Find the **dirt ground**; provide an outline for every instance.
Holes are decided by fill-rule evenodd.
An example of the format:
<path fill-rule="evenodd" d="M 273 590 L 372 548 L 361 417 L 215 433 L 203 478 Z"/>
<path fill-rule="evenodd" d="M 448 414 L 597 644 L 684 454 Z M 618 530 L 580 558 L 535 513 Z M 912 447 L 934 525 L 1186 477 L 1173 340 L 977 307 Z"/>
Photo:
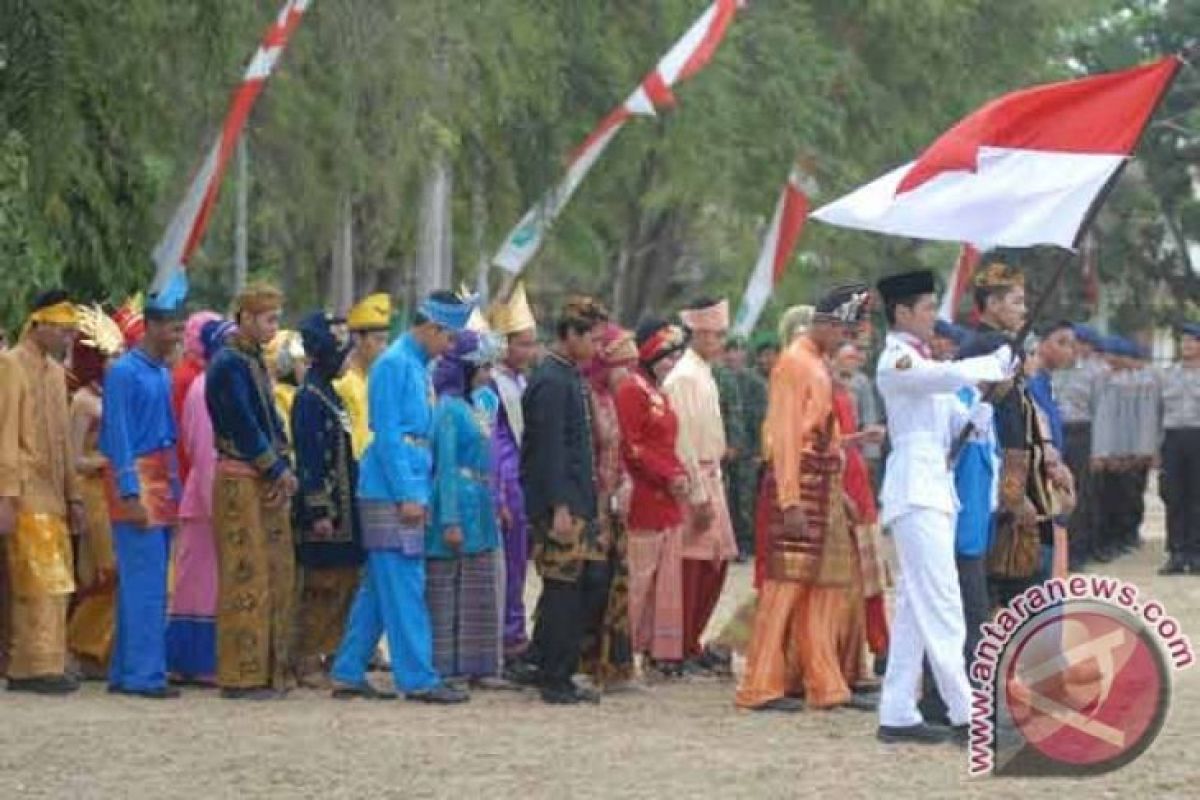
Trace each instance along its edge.
<path fill-rule="evenodd" d="M 1196 797 L 1200 771 L 1195 745 L 1200 732 L 1200 668 L 1176 674 L 1173 704 L 1166 727 L 1149 752 L 1123 770 L 1097 779 L 1024 781 L 966 778 L 964 752 L 953 748 L 886 748 L 874 741 L 875 715 L 846 711 L 779 716 L 738 712 L 732 705 L 733 684 L 709 678 L 609 695 L 599 707 L 544 707 L 532 694 L 478 692 L 468 705 L 443 710 L 409 703 L 336 702 L 316 692 L 296 692 L 282 702 L 258 705 L 234 704 L 204 690 L 188 690 L 181 701 L 153 702 L 111 697 L 96 683 L 69 700 L 0 694 L 0 798 L 381 798 L 390 797 L 751 798 L 834 797 L 838 798 L 1047 797 Z M 1162 509 L 1153 503 L 1145 530 L 1146 546 L 1104 571 L 1134 581 L 1167 606 L 1200 645 L 1200 577 L 1156 577 L 1162 550 Z M 749 593 L 749 568 L 736 568 L 714 627 Z"/>

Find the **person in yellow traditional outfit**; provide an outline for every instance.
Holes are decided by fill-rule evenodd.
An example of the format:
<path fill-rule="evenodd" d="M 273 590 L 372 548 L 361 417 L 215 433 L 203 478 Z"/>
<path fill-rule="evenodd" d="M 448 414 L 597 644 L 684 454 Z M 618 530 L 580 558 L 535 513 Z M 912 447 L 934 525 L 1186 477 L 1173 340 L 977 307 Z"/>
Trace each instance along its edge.
<path fill-rule="evenodd" d="M 78 683 L 66 674 L 66 631 L 68 600 L 74 586 L 70 530 L 80 533 L 85 529 L 84 509 L 76 480 L 70 444 L 66 375 L 61 363 L 74 337 L 78 314 L 65 291 L 53 290 L 38 296 L 18 345 L 0 356 L 0 538 L 5 542 L 11 627 L 7 670 L 8 690 L 62 695 L 78 689 Z"/>
<path fill-rule="evenodd" d="M 376 293 L 365 298 L 352 308 L 347 318 L 347 324 L 352 336 L 353 349 L 349 357 L 349 365 L 344 375 L 334 382 L 334 387 L 342 401 L 350 418 L 353 453 L 356 459 L 361 459 L 371 438 L 368 416 L 367 378 L 371 366 L 388 345 L 392 310 L 391 299 L 386 293 Z"/>
<path fill-rule="evenodd" d="M 302 384 L 307 370 L 307 361 L 300 334 L 293 330 L 280 330 L 263 349 L 263 357 L 271 382 L 273 397 L 277 411 L 283 423 L 290 443 L 292 438 L 290 429 L 291 413 L 298 387 Z"/>
<path fill-rule="evenodd" d="M 73 346 L 69 369 L 70 383 L 74 391 L 70 404 L 71 432 L 74 463 L 87 521 L 87 532 L 79 542 L 76 572 L 78 587 L 68 626 L 68 645 L 85 676 L 100 678 L 106 676 L 114 629 L 116 567 L 106 487 L 110 471 L 108 460 L 98 449 L 98 439 L 102 414 L 103 378 L 110 362 L 124 350 L 122 332 L 115 322 L 98 306 L 79 306 L 79 335 Z"/>

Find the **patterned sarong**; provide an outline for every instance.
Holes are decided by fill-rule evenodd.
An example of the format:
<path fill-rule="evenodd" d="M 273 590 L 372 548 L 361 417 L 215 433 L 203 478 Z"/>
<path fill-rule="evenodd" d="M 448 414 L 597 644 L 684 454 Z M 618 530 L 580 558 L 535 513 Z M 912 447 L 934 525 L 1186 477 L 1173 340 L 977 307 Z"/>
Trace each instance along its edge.
<path fill-rule="evenodd" d="M 444 677 L 478 678 L 496 676 L 500 671 L 499 650 L 500 629 L 498 623 L 495 558 L 492 551 L 449 559 L 429 559 L 426 563 L 426 602 L 429 610 L 433 635 L 433 660 L 436 671 Z"/>
<path fill-rule="evenodd" d="M 218 588 L 217 635 L 218 684 L 223 688 L 285 687 L 292 618 L 294 583 L 294 558 L 288 504 L 269 505 L 266 500 L 267 484 L 245 463 L 223 460 L 218 463 L 213 495 L 214 525 L 217 541 L 219 577 Z"/>
<path fill-rule="evenodd" d="M 601 686 L 631 679 L 633 675 L 633 651 L 630 626 L 630 576 L 627 532 L 621 520 L 610 514 L 605 514 L 599 523 L 609 531 L 607 536 L 602 534 L 601 539 L 609 542 L 608 560 L 610 568 L 610 580 L 607 605 L 598 633 L 585 641 L 583 659 L 586 671 Z"/>
<path fill-rule="evenodd" d="M 342 637 L 344 625 L 360 581 L 360 568 L 356 566 L 345 567 L 307 568 L 303 570 L 301 578 L 302 586 L 297 621 L 296 641 L 294 657 L 299 665 L 307 659 L 331 657 L 336 651 Z"/>

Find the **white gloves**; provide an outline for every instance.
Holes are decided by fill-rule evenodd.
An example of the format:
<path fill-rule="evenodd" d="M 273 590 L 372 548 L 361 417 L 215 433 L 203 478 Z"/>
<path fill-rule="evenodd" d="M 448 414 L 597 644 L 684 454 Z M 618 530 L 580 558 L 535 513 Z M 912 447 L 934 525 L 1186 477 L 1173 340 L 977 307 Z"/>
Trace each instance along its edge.
<path fill-rule="evenodd" d="M 970 438 L 974 441 L 985 441 L 989 439 L 993 431 L 994 413 L 993 406 L 989 403 L 981 401 L 972 406 L 968 413 L 968 422 L 972 428 Z"/>
<path fill-rule="evenodd" d="M 1020 363 L 1014 356 L 1013 351 L 1010 345 L 1005 344 L 992 353 L 993 356 L 1001 367 L 1005 380 L 1011 379 L 1017 373 L 1020 368 Z"/>

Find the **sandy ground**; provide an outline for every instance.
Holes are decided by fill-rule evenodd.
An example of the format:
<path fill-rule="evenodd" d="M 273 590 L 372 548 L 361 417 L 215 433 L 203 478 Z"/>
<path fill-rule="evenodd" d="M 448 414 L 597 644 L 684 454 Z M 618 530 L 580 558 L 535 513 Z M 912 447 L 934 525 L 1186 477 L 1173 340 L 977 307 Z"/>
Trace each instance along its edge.
<path fill-rule="evenodd" d="M 732 706 L 732 683 L 708 679 L 609 695 L 599 707 L 545 707 L 531 695 L 509 692 L 476 695 L 467 706 L 439 710 L 409 703 L 338 703 L 316 692 L 297 692 L 284 701 L 261 705 L 233 704 L 203 690 L 189 690 L 181 701 L 153 702 L 110 697 L 95 683 L 70 700 L 0 694 L 0 798 L 220 798 L 547 797 L 892 798 L 1089 796 L 1093 797 L 1195 797 L 1200 768 L 1194 745 L 1200 735 L 1200 668 L 1176 674 L 1174 701 L 1166 727 L 1150 751 L 1123 770 L 1094 780 L 968 780 L 963 752 L 952 748 L 885 748 L 874 741 L 875 716 L 849 711 L 779 716 L 739 712 Z M 1105 572 L 1135 581 L 1165 604 L 1200 644 L 1200 577 L 1160 578 L 1154 574 L 1162 552 L 1162 510 L 1154 504 L 1145 531 L 1147 543 L 1141 551 L 1110 566 Z M 749 591 L 749 569 L 736 568 L 716 626 Z"/>

